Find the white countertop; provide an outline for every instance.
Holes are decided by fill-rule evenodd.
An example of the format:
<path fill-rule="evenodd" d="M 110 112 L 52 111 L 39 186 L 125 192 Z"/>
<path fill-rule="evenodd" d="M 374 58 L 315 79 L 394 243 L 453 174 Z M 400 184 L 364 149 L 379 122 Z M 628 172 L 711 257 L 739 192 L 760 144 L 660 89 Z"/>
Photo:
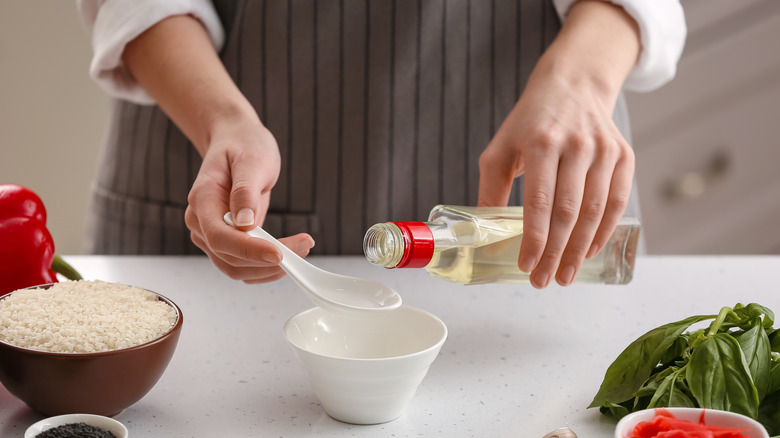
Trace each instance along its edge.
<path fill-rule="evenodd" d="M 375 278 L 398 290 L 406 303 L 433 312 L 447 324 L 450 336 L 402 418 L 382 425 L 358 426 L 333 421 L 323 412 L 282 334 L 282 325 L 290 316 L 312 306 L 289 279 L 253 287 L 230 279 L 218 272 L 205 257 L 128 257 L 66 256 L 85 278 L 128 283 L 154 290 L 172 299 L 183 310 L 184 326 L 176 353 L 159 382 L 144 398 L 115 417 L 128 427 L 131 438 L 218 437 L 292 437 L 323 436 L 385 437 L 540 437 L 564 424 L 572 428 L 580 438 L 612 436 L 615 420 L 587 407 L 598 389 L 608 365 L 635 338 L 654 327 L 695 314 L 717 313 L 721 306 L 756 301 L 780 313 L 780 291 L 777 285 L 780 257 L 639 257 L 633 282 L 627 286 L 577 285 L 566 288 L 552 286 L 540 292 L 527 285 L 460 286 L 435 279 L 421 269 L 385 270 L 372 266 L 361 257 L 309 257 L 313 263 L 338 273 Z M 0 387 L 0 438 L 21 437 L 26 427 L 42 418 Z"/>

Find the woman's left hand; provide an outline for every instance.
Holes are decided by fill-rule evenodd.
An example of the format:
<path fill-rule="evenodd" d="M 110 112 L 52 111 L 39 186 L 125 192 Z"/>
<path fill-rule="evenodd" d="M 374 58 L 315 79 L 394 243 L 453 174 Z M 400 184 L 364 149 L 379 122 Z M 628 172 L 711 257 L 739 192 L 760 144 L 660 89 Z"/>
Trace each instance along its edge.
<path fill-rule="evenodd" d="M 634 153 L 612 120 L 612 114 L 622 83 L 635 61 L 639 49 L 638 37 L 620 40 L 621 32 L 637 32 L 632 21 L 620 7 L 596 1 L 580 1 L 572 8 L 562 31 L 536 66 L 520 99 L 480 157 L 479 205 L 507 205 L 513 180 L 524 173 L 524 232 L 518 263 L 520 269 L 531 274 L 531 283 L 538 288 L 545 288 L 553 277 L 562 285 L 570 284 L 585 258 L 594 256 L 609 240 L 628 203 L 634 172 Z M 617 40 L 612 47 L 597 44 L 602 37 Z"/>

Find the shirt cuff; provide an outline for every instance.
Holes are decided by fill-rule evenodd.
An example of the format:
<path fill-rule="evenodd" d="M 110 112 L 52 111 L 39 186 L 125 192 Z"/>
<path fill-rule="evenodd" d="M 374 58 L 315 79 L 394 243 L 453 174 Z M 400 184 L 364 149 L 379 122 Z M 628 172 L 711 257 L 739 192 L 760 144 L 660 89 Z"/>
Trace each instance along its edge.
<path fill-rule="evenodd" d="M 678 0 L 604 0 L 620 6 L 637 22 L 639 29 L 642 49 L 637 62 L 624 83 L 624 89 L 641 92 L 651 91 L 660 87 L 674 78 L 678 62 L 682 53 L 687 31 L 683 9 Z M 557 11 L 563 21 L 569 9 L 577 0 L 553 0 Z"/>
<path fill-rule="evenodd" d="M 78 0 L 77 4 L 83 23 L 91 35 L 93 56 L 89 69 L 90 77 L 111 96 L 141 104 L 155 104 L 154 99 L 140 86 L 122 61 L 122 55 L 127 44 L 149 28 L 166 18 L 177 15 L 191 15 L 200 21 L 206 30 L 216 51 L 221 50 L 225 40 L 224 30 L 212 3 L 207 0 L 143 0 L 123 1 L 101 0 Z"/>

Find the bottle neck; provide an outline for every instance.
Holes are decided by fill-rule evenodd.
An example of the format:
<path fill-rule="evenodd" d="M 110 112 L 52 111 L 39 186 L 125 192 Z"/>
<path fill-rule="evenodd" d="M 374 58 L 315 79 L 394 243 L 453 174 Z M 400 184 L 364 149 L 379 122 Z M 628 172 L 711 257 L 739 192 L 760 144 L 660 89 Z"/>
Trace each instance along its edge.
<path fill-rule="evenodd" d="M 364 252 L 368 260 L 373 264 L 388 268 L 419 268 L 427 266 L 433 257 L 434 247 L 434 238 L 430 227 L 424 222 L 389 222 L 373 225 L 367 232 L 364 238 Z"/>

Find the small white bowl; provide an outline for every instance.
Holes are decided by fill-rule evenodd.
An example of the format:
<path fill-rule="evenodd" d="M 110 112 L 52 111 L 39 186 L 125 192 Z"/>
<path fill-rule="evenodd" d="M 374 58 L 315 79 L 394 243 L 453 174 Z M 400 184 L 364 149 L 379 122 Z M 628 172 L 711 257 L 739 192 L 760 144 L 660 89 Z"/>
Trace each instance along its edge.
<path fill-rule="evenodd" d="M 127 428 L 120 422 L 112 418 L 99 415 L 87 414 L 66 414 L 47 418 L 37 422 L 32 425 L 25 430 L 24 438 L 34 438 L 42 432 L 62 425 L 74 423 L 83 423 L 101 428 L 111 432 L 118 438 L 128 438 L 129 434 Z"/>
<path fill-rule="evenodd" d="M 745 430 L 743 434 L 750 438 L 769 438 L 767 431 L 760 423 L 746 416 L 731 412 L 711 409 L 691 408 L 661 408 L 672 414 L 675 418 L 699 424 L 703 411 L 704 413 L 704 424 L 709 425 L 713 425 Z M 615 438 L 624 438 L 630 436 L 635 426 L 641 422 L 650 421 L 656 414 L 656 409 L 648 409 L 629 414 L 621 419 L 616 426 L 615 434 Z"/>
<path fill-rule="evenodd" d="M 447 336 L 447 328 L 439 318 L 423 310 L 404 305 L 390 312 L 369 312 L 365 314 L 349 315 L 332 312 L 319 308 L 310 309 L 291 318 L 284 326 L 284 335 L 294 352 L 326 413 L 336 420 L 354 424 L 377 424 L 394 420 L 402 414 L 441 348 Z"/>

